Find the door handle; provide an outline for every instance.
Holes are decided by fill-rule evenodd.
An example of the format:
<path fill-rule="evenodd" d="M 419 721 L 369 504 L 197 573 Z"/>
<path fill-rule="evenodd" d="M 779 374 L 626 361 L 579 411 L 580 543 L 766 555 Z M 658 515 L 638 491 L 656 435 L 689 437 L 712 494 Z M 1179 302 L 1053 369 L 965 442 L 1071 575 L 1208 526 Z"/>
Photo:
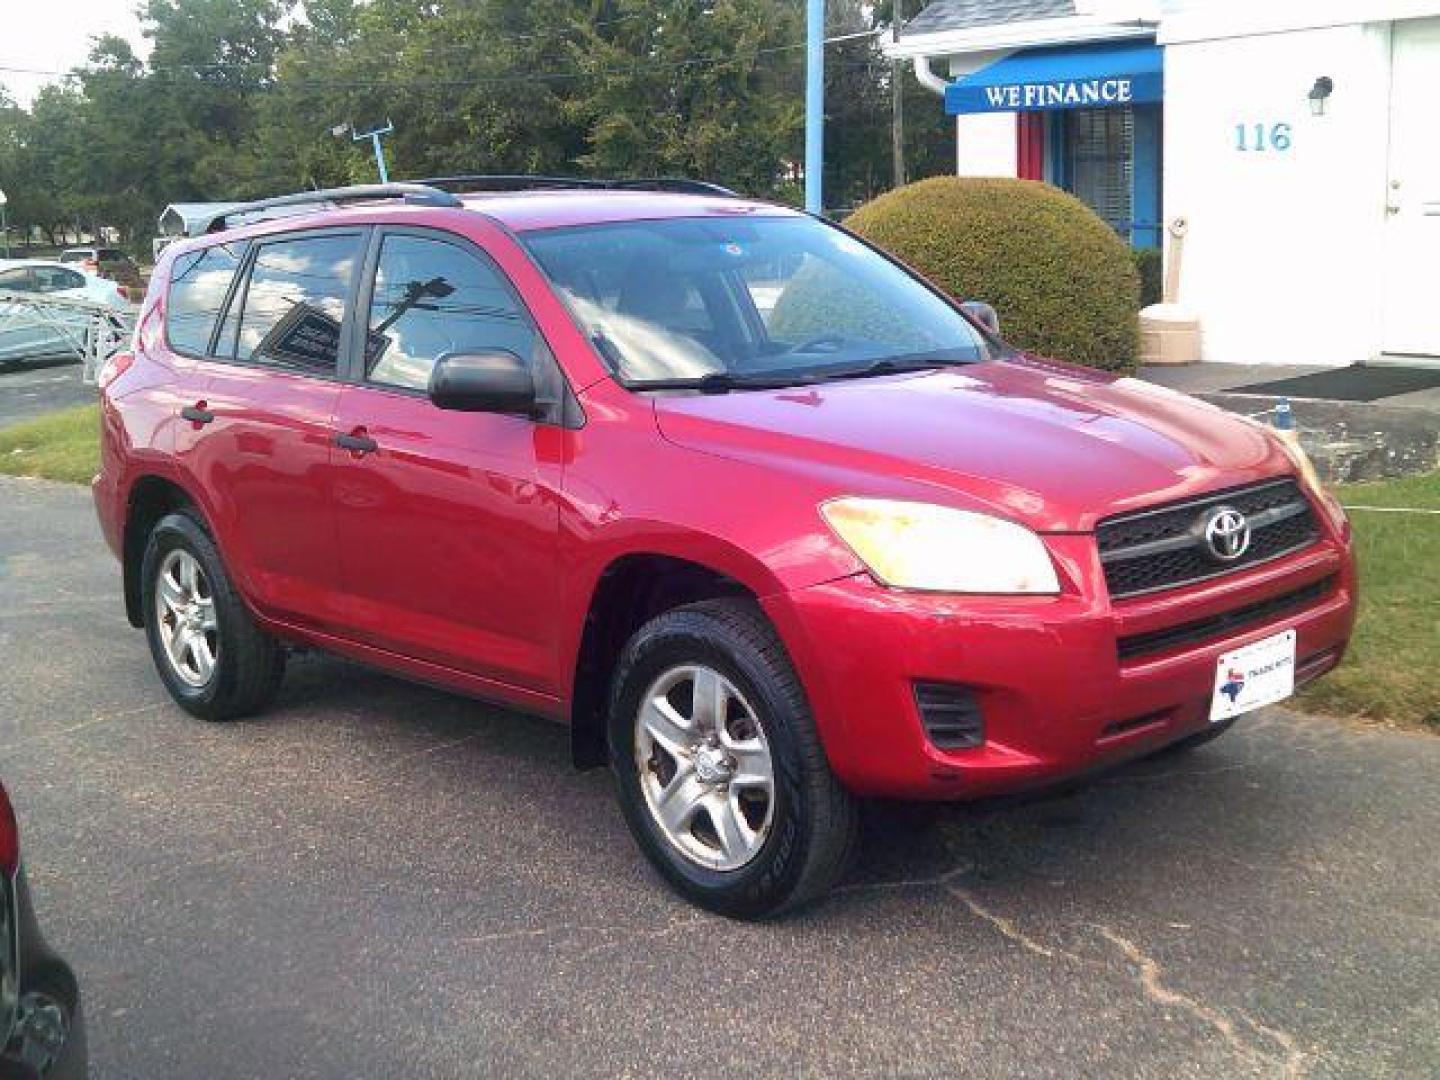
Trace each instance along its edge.
<path fill-rule="evenodd" d="M 360 457 L 378 450 L 378 443 L 366 434 L 364 428 L 358 428 L 350 433 L 337 433 L 333 439 L 335 445 L 351 452 L 355 457 Z"/>
<path fill-rule="evenodd" d="M 181 411 L 182 418 L 197 425 L 205 425 L 211 423 L 215 418 L 214 413 L 208 410 L 206 402 L 202 400 L 191 406 L 184 407 Z"/>

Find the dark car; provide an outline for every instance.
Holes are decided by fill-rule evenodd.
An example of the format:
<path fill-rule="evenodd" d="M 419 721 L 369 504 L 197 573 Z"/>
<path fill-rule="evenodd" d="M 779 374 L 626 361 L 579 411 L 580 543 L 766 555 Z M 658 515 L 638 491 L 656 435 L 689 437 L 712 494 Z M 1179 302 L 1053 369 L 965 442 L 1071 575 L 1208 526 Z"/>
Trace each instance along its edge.
<path fill-rule="evenodd" d="M 77 247 L 65 249 L 60 256 L 60 262 L 75 264 L 88 272 L 117 283 L 128 289 L 134 289 L 139 294 L 143 293 L 144 279 L 139 268 L 130 256 L 120 249 L 104 247 Z M 133 299 L 140 300 L 140 294 Z"/>
<path fill-rule="evenodd" d="M 37 923 L 20 858 L 17 822 L 4 787 L 0 785 L 0 1080 L 66 1080 L 87 1075 L 87 1050 L 77 982 L 72 970 L 45 942 Z"/>

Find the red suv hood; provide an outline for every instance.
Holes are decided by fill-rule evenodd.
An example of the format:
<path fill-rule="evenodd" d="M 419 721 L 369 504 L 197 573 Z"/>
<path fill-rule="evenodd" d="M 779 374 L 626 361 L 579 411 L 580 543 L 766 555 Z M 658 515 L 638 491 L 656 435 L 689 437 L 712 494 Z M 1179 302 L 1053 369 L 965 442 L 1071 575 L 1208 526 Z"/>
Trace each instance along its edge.
<path fill-rule="evenodd" d="M 840 381 L 814 387 L 655 398 L 658 424 L 667 440 L 694 450 L 809 471 L 835 494 L 881 495 L 973 504 L 1021 521 L 1040 531 L 1090 531 L 1098 519 L 1124 510 L 1164 502 L 1294 471 L 1277 441 L 1253 425 L 1198 400 L 1147 383 L 1029 358 L 964 366 L 927 373 Z"/>

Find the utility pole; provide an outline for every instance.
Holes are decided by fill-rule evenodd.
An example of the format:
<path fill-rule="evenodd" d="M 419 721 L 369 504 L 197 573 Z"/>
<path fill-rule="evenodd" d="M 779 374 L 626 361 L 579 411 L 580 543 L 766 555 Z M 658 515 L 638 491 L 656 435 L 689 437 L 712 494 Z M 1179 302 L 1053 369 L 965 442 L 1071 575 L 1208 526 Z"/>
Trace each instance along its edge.
<path fill-rule="evenodd" d="M 816 214 L 823 212 L 823 180 L 824 68 L 824 34 L 825 0 L 807 0 L 805 126 L 806 130 L 805 151 L 805 209 Z"/>
<path fill-rule="evenodd" d="M 3 244 L 4 256 L 7 260 L 10 256 L 10 251 L 8 237 L 8 225 L 6 219 L 6 214 L 8 203 L 8 198 L 3 190 L 0 190 L 0 244 Z"/>
<path fill-rule="evenodd" d="M 364 132 L 356 131 L 350 123 L 339 125 L 331 129 L 333 135 L 338 138 L 349 132 L 353 142 L 361 142 L 369 139 L 372 145 L 381 184 L 389 183 L 387 167 L 381 142 L 382 137 L 393 132 L 393 124 L 387 119 L 386 125 Z"/>
<path fill-rule="evenodd" d="M 904 140 L 903 77 L 901 60 L 892 58 L 891 68 L 892 88 L 892 140 L 893 186 L 897 188 L 906 184 L 906 172 L 904 156 Z M 892 17 L 892 42 L 899 43 L 902 16 L 902 0 L 893 0 Z"/>

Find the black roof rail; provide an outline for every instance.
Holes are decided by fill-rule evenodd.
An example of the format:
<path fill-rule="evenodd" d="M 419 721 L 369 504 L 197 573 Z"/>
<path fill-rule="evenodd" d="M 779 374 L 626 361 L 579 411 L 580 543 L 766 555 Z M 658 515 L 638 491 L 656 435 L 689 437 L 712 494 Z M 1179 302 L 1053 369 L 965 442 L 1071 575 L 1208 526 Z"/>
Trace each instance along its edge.
<path fill-rule="evenodd" d="M 306 191 L 230 206 L 207 220 L 192 235 L 221 231 L 229 226 L 229 219 L 274 210 L 290 209 L 298 213 L 308 207 L 337 205 L 342 203 L 389 199 L 402 199 L 409 204 L 436 207 L 458 208 L 463 205 L 456 196 L 437 187 L 421 183 L 385 183 Z"/>
<path fill-rule="evenodd" d="M 685 178 L 652 178 L 615 179 L 519 174 L 478 174 L 428 178 L 417 183 L 446 190 L 509 192 L 513 191 L 578 189 L 583 190 L 624 190 L 684 193 L 729 198 L 738 197 L 736 192 L 713 183 Z"/>
<path fill-rule="evenodd" d="M 604 181 L 586 178 L 533 174 L 462 174 L 449 176 L 424 178 L 419 183 L 447 191 L 454 189 L 469 191 L 490 191 L 503 192 L 539 189 L 596 189 L 605 187 Z"/>
<path fill-rule="evenodd" d="M 738 193 L 721 185 L 710 182 L 684 178 L 655 178 L 651 179 L 616 180 L 608 182 L 608 186 L 619 189 L 659 191 L 732 198 L 739 197 Z"/>

